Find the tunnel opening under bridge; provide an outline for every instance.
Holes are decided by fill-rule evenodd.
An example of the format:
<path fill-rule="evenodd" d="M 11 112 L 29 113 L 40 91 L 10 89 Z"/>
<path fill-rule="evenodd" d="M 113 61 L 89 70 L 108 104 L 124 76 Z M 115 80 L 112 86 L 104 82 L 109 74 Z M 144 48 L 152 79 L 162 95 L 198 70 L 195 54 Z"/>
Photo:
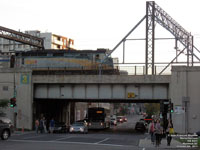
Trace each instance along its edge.
<path fill-rule="evenodd" d="M 48 124 L 50 119 L 53 118 L 57 121 L 60 122 L 65 122 L 68 127 L 75 122 L 80 120 L 84 120 L 86 118 L 87 114 L 87 109 L 90 107 L 105 107 L 106 105 L 106 109 L 110 110 L 109 114 L 108 115 L 110 118 L 115 117 L 121 116 L 125 116 L 128 120 L 129 121 L 123 123 L 119 122 L 117 122 L 117 126 L 113 126 L 112 124 L 110 129 L 109 129 L 98 131 L 94 131 L 96 132 L 100 132 L 100 133 L 104 132 L 115 133 L 136 133 L 135 130 L 135 126 L 137 122 L 145 121 L 146 122 L 150 122 L 144 120 L 150 116 L 147 114 L 145 106 L 156 106 L 157 104 L 158 113 L 155 115 L 157 119 L 159 119 L 163 122 L 164 128 L 165 128 L 168 117 L 169 119 L 169 115 L 167 112 L 163 112 L 159 109 L 161 109 L 161 105 L 159 105 L 163 103 L 167 103 L 171 100 L 169 99 L 160 99 L 156 100 L 148 99 L 135 100 L 133 99 L 129 100 L 125 99 L 105 99 L 101 100 L 97 99 L 87 99 L 89 100 L 83 99 L 39 99 L 35 98 L 34 101 L 34 110 L 33 115 L 34 121 L 36 118 L 40 118 L 43 115 L 46 119 Z M 103 101 L 104 103 L 101 102 Z"/>

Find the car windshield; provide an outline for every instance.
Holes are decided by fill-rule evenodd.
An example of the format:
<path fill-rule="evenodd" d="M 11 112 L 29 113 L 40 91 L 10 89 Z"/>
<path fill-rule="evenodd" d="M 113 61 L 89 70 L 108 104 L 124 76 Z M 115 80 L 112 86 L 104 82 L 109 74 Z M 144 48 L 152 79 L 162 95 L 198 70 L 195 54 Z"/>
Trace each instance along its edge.
<path fill-rule="evenodd" d="M 73 124 L 71 125 L 73 126 L 84 126 L 84 123 L 82 122 L 77 122 Z"/>

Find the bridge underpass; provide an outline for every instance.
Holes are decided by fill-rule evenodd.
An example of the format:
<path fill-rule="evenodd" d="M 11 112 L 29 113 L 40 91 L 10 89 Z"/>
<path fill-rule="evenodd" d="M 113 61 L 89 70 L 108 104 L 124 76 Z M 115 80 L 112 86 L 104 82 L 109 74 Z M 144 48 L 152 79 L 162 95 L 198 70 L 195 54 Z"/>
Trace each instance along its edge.
<path fill-rule="evenodd" d="M 62 81 L 59 81 L 60 77 L 55 75 L 52 80 L 51 78 L 45 79 L 52 81 L 47 83 L 42 76 L 38 76 L 33 78 L 34 84 L 34 116 L 38 117 L 41 113 L 45 115 L 48 119 L 52 116 L 58 120 L 65 121 L 69 124 L 76 120 L 77 108 L 78 106 L 78 110 L 84 110 L 79 112 L 80 116 L 84 117 L 87 109 L 90 103 L 106 103 L 112 104 L 115 103 L 119 103 L 121 106 L 124 103 L 159 103 L 162 101 L 169 101 L 169 81 L 167 76 L 164 80 L 160 80 L 158 77 L 154 78 L 145 76 L 135 77 L 136 79 L 132 77 L 127 77 L 127 75 L 125 80 L 122 76 L 118 76 L 113 78 L 113 76 L 106 76 L 106 80 L 102 78 L 100 83 L 99 80 L 99 76 L 88 77 L 82 78 L 82 75 L 78 76 L 68 76 L 62 77 Z M 133 80 L 127 79 L 132 78 Z M 114 79 L 118 78 L 118 80 Z"/>

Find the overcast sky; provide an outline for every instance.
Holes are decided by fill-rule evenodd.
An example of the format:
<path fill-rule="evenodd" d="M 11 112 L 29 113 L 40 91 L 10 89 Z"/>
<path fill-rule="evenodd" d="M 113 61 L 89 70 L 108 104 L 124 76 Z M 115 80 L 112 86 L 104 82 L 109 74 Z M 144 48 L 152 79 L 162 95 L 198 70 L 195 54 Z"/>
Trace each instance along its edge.
<path fill-rule="evenodd" d="M 1 24 L 0 25 L 11 29 L 24 31 L 27 30 L 37 30 L 51 32 L 55 34 L 66 36 L 75 40 L 75 47 L 79 49 L 88 49 L 107 48 L 112 49 L 139 21 L 145 14 L 146 0 L 1 0 L 0 3 Z M 156 0 L 155 2 L 162 8 L 184 28 L 195 36 L 195 45 L 200 48 L 200 27 L 199 14 L 200 16 L 200 0 Z M 145 27 L 145 23 L 144 22 L 132 38 L 145 37 L 144 31 Z M 144 54 L 144 43 L 142 47 L 137 46 L 130 52 L 136 54 L 137 50 Z M 168 35 L 167 31 L 159 32 L 160 35 Z"/>

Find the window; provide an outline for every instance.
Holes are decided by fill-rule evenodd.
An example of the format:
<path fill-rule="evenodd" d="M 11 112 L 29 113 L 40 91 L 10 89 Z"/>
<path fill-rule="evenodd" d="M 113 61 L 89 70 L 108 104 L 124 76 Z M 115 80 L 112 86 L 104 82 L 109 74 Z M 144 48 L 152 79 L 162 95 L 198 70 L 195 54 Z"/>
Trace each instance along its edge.
<path fill-rule="evenodd" d="M 3 86 L 3 91 L 8 91 L 8 86 Z"/>

